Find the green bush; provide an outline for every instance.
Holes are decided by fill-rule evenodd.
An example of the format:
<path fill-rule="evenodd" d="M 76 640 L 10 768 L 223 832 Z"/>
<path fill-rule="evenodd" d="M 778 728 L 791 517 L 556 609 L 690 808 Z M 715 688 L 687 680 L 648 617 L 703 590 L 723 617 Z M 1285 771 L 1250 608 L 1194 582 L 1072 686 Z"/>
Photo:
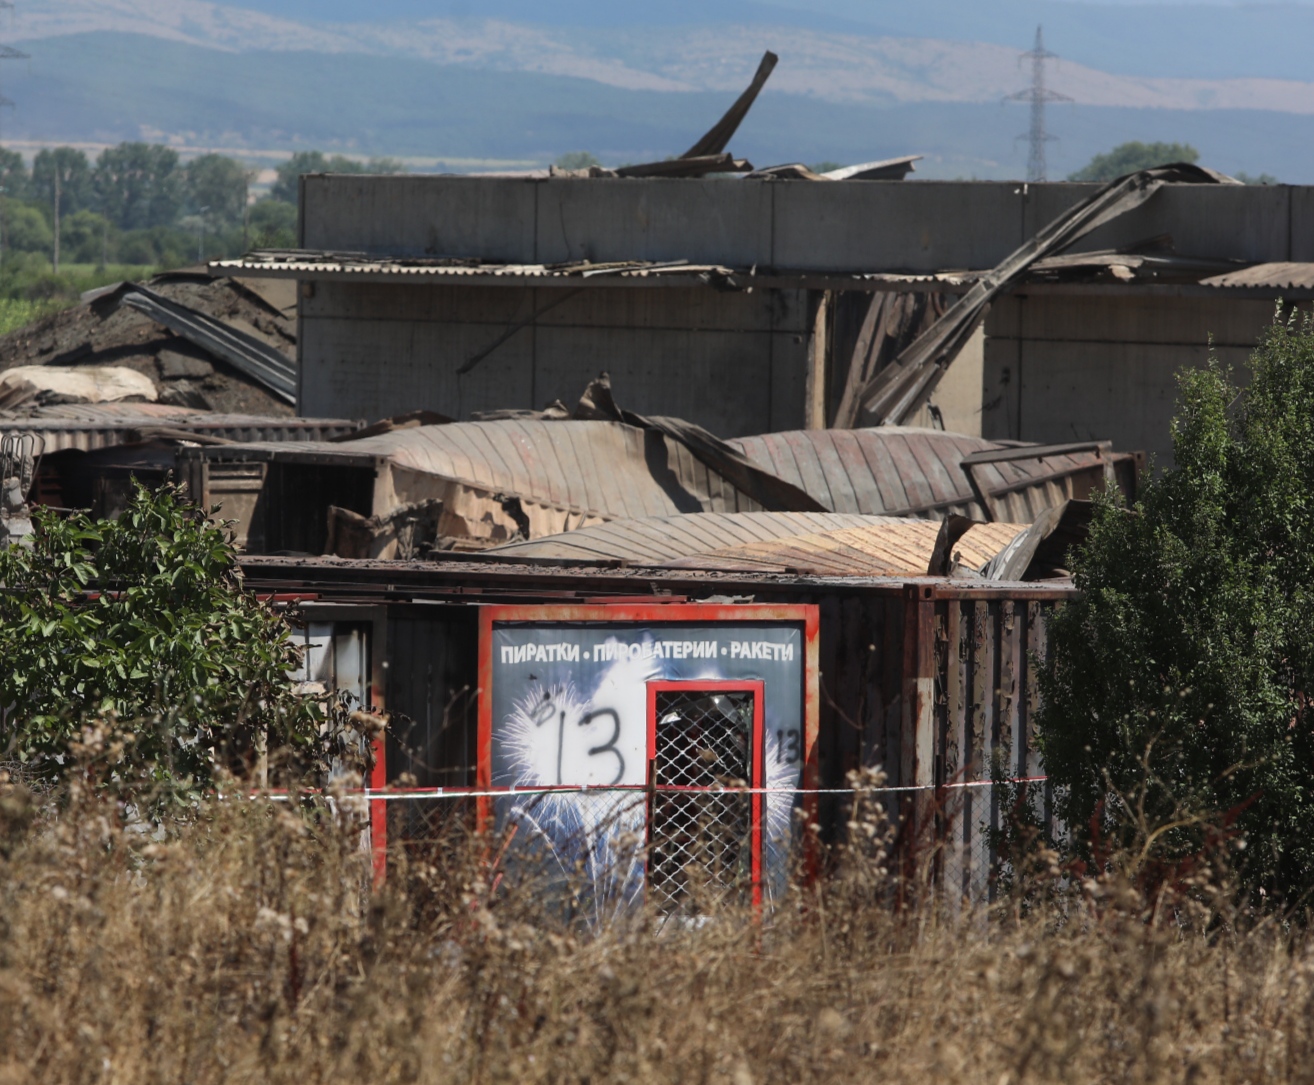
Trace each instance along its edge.
<path fill-rule="evenodd" d="M 1105 154 L 1096 155 L 1086 166 L 1067 177 L 1071 181 L 1108 181 L 1136 171 L 1178 162 L 1193 163 L 1199 159 L 1199 152 L 1190 144 L 1156 142 L 1147 144 L 1139 141 L 1131 141 L 1119 145 Z"/>
<path fill-rule="evenodd" d="M 254 249 L 265 248 L 293 248 L 297 243 L 297 209 L 295 205 L 277 199 L 268 198 L 255 202 L 249 212 L 250 247 Z"/>
<path fill-rule="evenodd" d="M 90 210 L 84 209 L 61 221 L 61 262 L 100 264 L 103 257 L 113 251 L 111 247 L 115 233 L 106 217 Z"/>
<path fill-rule="evenodd" d="M 376 157 L 363 162 L 340 155 L 325 156 L 321 151 L 314 150 L 295 153 L 277 168 L 277 179 L 271 187 L 269 195 L 272 199 L 295 206 L 299 199 L 299 179 L 303 174 L 318 173 L 375 174 L 391 174 L 407 172 L 405 166 L 399 159 L 387 157 Z"/>
<path fill-rule="evenodd" d="M 38 510 L 33 545 L 0 551 L 0 705 L 5 705 L 1 759 L 21 761 L 38 776 L 59 777 L 68 763 L 70 744 L 95 742 L 110 782 L 139 794 L 144 786 L 155 803 L 179 801 L 212 784 L 220 771 L 248 765 L 263 734 L 271 746 L 305 751 L 317 738 L 322 714 L 315 703 L 294 693 L 289 672 L 299 659 L 285 622 L 241 586 L 231 539 L 170 486 L 152 494 L 139 486 L 127 510 L 117 521 L 95 521 L 80 513 L 66 519 Z"/>
<path fill-rule="evenodd" d="M 1099 507 L 1088 543 L 1072 560 L 1080 597 L 1053 616 L 1039 725 L 1047 772 L 1059 787 L 1063 814 L 1089 856 L 1097 852 L 1093 835 L 1106 834 L 1105 844 L 1131 846 L 1164 869 L 1196 853 L 1224 826 L 1243 835 L 1243 877 L 1252 888 L 1295 898 L 1314 884 L 1314 647 L 1314 323 L 1294 318 L 1274 321 L 1251 358 L 1252 384 L 1241 394 L 1217 362 L 1180 376 L 1184 405 L 1174 425 L 1175 466 L 1153 481 L 1130 514 L 1106 499 Z"/>
<path fill-rule="evenodd" d="M 15 200 L 2 200 L 0 204 L 0 229 L 4 235 L 4 243 L 6 251 L 39 253 L 49 256 L 53 251 L 53 231 L 47 219 L 38 209 Z"/>
<path fill-rule="evenodd" d="M 0 298 L 0 337 L 34 323 L 66 307 L 69 303 L 61 299 L 39 300 L 12 298 Z"/>

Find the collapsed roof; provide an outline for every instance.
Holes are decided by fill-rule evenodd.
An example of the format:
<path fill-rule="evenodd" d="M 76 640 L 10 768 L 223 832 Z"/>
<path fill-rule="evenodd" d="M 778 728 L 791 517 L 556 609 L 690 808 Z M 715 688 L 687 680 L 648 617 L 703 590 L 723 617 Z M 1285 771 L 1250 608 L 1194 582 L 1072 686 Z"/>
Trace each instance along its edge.
<path fill-rule="evenodd" d="M 529 417 L 406 427 L 364 437 L 292 444 L 265 442 L 179 450 L 180 466 L 204 504 L 219 498 L 209 479 L 245 463 L 285 508 L 278 522 L 297 524 L 291 535 L 265 523 L 248 525 L 248 546 L 355 557 L 413 557 L 432 550 L 486 547 L 518 539 L 538 539 L 614 520 L 678 516 L 685 513 L 836 513 L 867 517 L 905 516 L 935 521 L 955 517 L 1028 525 L 1039 512 L 1113 483 L 1133 497 L 1139 459 L 1134 454 L 1113 452 L 1106 441 L 1042 447 L 904 427 L 843 431 L 796 431 L 725 441 L 681 420 L 632 416 L 625 420 Z"/>

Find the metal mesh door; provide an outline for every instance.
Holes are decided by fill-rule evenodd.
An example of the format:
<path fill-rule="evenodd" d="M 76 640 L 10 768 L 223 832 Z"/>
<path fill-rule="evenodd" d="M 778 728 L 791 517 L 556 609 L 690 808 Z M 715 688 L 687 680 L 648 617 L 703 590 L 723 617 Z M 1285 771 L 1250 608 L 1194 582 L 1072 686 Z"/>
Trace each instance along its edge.
<path fill-rule="evenodd" d="M 755 695 L 752 691 L 716 691 L 689 688 L 657 691 L 654 710 L 651 812 L 649 822 L 648 886 L 651 900 L 661 912 L 702 912 L 745 891 L 753 872 L 753 795 L 725 788 L 746 788 L 753 782 Z"/>

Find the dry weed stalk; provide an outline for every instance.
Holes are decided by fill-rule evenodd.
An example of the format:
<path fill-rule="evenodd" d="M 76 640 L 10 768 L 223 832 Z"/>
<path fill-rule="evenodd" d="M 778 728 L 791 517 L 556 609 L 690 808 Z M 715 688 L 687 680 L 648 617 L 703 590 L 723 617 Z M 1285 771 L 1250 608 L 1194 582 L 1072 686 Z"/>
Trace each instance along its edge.
<path fill-rule="evenodd" d="M 886 822 L 873 794 L 861 792 L 850 817 L 849 845 L 829 857 L 825 881 L 792 889 L 767 918 L 731 905 L 703 926 L 657 925 L 644 915 L 591 931 L 553 911 L 533 885 L 489 879 L 489 846 L 452 828 L 432 855 L 397 853 L 387 886 L 375 891 L 352 812 L 248 800 L 209 803 L 195 820 L 152 839 L 121 824 L 117 807 L 85 792 L 53 814 L 17 785 L 4 784 L 0 797 L 0 1083 L 17 1083 L 398 1082 L 924 1082 L 1296 1082 L 1314 1076 L 1311 1004 L 1314 947 L 1304 933 L 1269 920 L 1248 923 L 1198 893 L 1191 908 L 1151 907 L 1126 886 L 1097 879 L 1057 904 L 950 922 L 928 905 L 892 909 Z"/>

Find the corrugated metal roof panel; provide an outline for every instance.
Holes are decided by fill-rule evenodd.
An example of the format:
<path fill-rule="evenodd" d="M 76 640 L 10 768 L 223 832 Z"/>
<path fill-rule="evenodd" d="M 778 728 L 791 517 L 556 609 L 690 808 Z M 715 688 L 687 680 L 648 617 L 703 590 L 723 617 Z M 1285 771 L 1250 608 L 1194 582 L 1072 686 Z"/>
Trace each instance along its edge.
<path fill-rule="evenodd" d="M 972 570 L 980 569 L 1020 533 L 1028 528 L 1029 523 L 1010 523 L 994 522 L 974 525 L 952 547 L 952 555 L 959 565 Z"/>
<path fill-rule="evenodd" d="M 1258 288 L 1281 289 L 1314 289 L 1314 263 L 1300 262 L 1272 262 L 1257 264 L 1241 270 L 1229 272 L 1200 280 L 1202 286 L 1217 288 Z"/>
<path fill-rule="evenodd" d="M 601 517 L 639 517 L 711 510 L 710 482 L 713 476 L 699 460 L 679 455 L 677 443 L 658 432 L 609 421 L 516 419 L 413 427 L 340 443 L 301 443 L 294 447 L 259 446 L 277 457 L 311 453 L 333 457 L 375 456 L 402 468 L 446 478 L 484 492 L 501 493 Z M 726 492 L 736 511 L 751 511 L 761 506 L 732 487 Z M 654 463 L 665 469 L 654 473 Z"/>
<path fill-rule="evenodd" d="M 486 553 L 511 560 L 606 561 L 657 565 L 695 555 L 704 555 L 737 548 L 758 546 L 772 541 L 879 523 L 904 523 L 883 518 L 831 513 L 759 512 L 740 513 L 705 513 L 694 516 L 679 515 L 616 520 L 537 540 L 504 544 Z M 934 530 L 939 524 L 928 524 Z"/>
<path fill-rule="evenodd" d="M 161 431 L 188 432 L 239 442 L 307 442 L 326 441 L 355 432 L 364 424 L 360 420 L 327 419 L 224 414 L 152 403 L 114 403 L 94 404 L 64 404 L 41 407 L 26 411 L 0 412 L 0 432 L 24 431 L 39 434 L 43 440 L 43 454 L 74 448 L 86 451 L 117 446 L 157 434 Z"/>
<path fill-rule="evenodd" d="M 752 460 L 803 489 L 838 512 L 872 515 L 901 515 L 911 511 L 939 517 L 952 511 L 982 519 L 987 517 L 960 462 L 965 454 L 1002 447 L 999 443 L 967 436 L 905 426 L 858 430 L 796 431 L 736 439 L 728 442 Z"/>
<path fill-rule="evenodd" d="M 662 563 L 665 568 L 700 568 L 724 570 L 777 570 L 831 576 L 927 575 L 942 524 L 937 521 L 873 517 L 858 525 L 723 548 L 703 554 L 687 556 Z"/>

